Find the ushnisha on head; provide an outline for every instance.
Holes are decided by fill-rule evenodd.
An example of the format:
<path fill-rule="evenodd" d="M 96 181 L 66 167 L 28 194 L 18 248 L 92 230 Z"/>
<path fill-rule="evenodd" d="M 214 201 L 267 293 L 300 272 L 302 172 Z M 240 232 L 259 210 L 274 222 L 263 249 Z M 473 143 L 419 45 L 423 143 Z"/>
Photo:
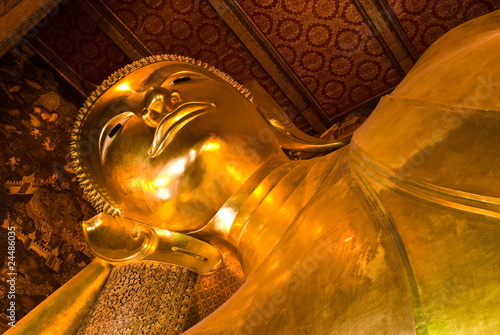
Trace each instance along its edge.
<path fill-rule="evenodd" d="M 170 55 L 162 55 L 142 59 L 114 73 L 87 99 L 80 111 L 72 133 L 71 153 L 78 179 L 97 211 L 149 223 L 153 226 L 174 231 L 189 232 L 202 228 L 225 202 L 262 163 L 274 157 L 286 158 L 281 149 L 287 143 L 294 143 L 311 151 L 330 150 L 340 144 L 306 142 L 310 137 L 300 135 L 290 122 L 277 122 L 252 99 L 250 92 L 227 75 L 205 64 L 189 58 Z"/>

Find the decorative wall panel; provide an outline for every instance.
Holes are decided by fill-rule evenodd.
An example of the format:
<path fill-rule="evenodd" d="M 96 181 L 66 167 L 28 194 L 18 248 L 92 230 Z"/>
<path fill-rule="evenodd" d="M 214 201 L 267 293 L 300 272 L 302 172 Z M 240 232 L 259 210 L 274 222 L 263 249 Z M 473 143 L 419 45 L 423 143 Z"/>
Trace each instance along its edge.
<path fill-rule="evenodd" d="M 462 23 L 495 10 L 500 9 L 500 1 L 496 0 L 465 0 L 461 1 L 451 0 L 442 0 L 438 1 L 430 0 L 387 0 L 387 1 L 418 54 L 420 55 L 435 41 L 441 36 L 448 31 Z"/>
<path fill-rule="evenodd" d="M 343 0 L 327 1 L 322 0 L 308 1 L 263 1 L 252 0 L 239 3 L 256 25 L 308 89 L 323 108 L 330 118 L 350 109 L 395 86 L 402 79 L 383 51 L 382 48 L 351 2 Z"/>
<path fill-rule="evenodd" d="M 12 263 L 7 252 L 7 227 L 14 226 L 16 234 L 14 259 L 16 278 L 16 317 L 17 321 L 89 263 L 91 255 L 83 237 L 80 222 L 96 214 L 89 203 L 85 201 L 71 166 L 68 152 L 71 129 L 78 107 L 82 102 L 76 93 L 70 94 L 66 83 L 54 73 L 45 69 L 46 65 L 28 51 L 18 52 L 10 51 L 0 61 L 0 154 L 0 232 L 2 251 L 0 255 L 1 272 L 0 289 L 0 333 L 9 328 L 4 317 L 10 300 L 6 298 L 10 288 L 6 280 L 13 271 L 7 266 Z"/>

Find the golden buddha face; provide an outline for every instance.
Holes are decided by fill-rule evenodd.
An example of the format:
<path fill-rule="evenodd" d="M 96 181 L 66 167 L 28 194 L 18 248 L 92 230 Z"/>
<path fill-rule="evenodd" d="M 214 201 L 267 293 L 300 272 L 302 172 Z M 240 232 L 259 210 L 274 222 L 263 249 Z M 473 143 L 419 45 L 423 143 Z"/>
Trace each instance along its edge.
<path fill-rule="evenodd" d="M 202 228 L 257 167 L 270 158 L 281 152 L 278 143 L 266 136 L 266 143 L 259 139 L 268 126 L 240 86 L 229 82 L 219 74 L 196 65 L 180 61 L 161 61 L 139 67 L 115 82 L 91 104 L 82 121 L 76 125 L 77 164 L 83 171 L 83 184 L 90 182 L 92 189 L 88 193 L 99 201 L 103 198 L 125 217 L 149 223 L 157 227 L 178 231 L 194 231 Z"/>

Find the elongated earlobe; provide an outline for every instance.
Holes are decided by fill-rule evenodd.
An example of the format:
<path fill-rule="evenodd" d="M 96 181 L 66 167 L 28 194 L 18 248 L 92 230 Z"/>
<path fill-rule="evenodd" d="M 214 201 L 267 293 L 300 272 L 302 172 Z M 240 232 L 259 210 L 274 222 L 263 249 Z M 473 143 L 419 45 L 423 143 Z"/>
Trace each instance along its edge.
<path fill-rule="evenodd" d="M 281 108 L 263 88 L 254 80 L 244 84 L 252 94 L 252 101 L 263 118 L 266 120 L 278 142 L 283 149 L 294 151 L 312 153 L 326 153 L 334 151 L 346 145 L 348 141 L 331 141 L 314 137 L 306 134 L 296 127 L 288 116 L 284 112 Z"/>
<path fill-rule="evenodd" d="M 345 146 L 349 141 L 330 141 L 307 135 L 294 126 L 292 127 L 295 129 L 287 130 L 277 127 L 273 128 L 276 137 L 278 142 L 283 149 L 294 151 L 312 153 L 325 153 L 332 152 Z"/>

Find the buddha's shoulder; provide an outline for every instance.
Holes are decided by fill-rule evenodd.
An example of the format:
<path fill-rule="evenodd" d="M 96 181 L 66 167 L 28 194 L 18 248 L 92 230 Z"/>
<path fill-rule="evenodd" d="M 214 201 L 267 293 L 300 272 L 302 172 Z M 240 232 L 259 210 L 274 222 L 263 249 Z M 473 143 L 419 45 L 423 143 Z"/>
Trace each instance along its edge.
<path fill-rule="evenodd" d="M 467 22 L 451 30 L 435 42 L 420 58 L 404 79 L 391 94 L 396 97 L 413 99 L 454 106 L 463 106 L 480 109 L 500 109 L 500 57 L 500 10 Z"/>
<path fill-rule="evenodd" d="M 375 110 L 365 123 L 354 135 L 351 147 L 354 161 L 363 162 L 391 179 L 451 192 L 458 191 L 464 194 L 500 198 L 500 137 L 500 24 L 500 10 L 461 25 L 446 34 L 430 47 L 391 95 L 383 98 Z"/>

